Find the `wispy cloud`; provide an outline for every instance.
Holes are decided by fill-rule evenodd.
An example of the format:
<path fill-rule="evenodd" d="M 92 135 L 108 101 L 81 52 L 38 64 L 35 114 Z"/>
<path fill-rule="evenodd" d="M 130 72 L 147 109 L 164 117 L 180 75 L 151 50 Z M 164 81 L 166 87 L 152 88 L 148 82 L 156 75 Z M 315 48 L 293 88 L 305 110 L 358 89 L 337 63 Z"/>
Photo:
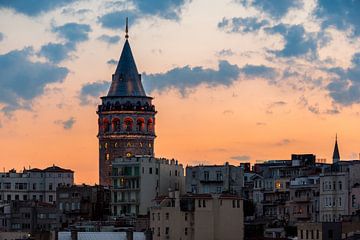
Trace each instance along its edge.
<path fill-rule="evenodd" d="M 76 121 L 74 117 L 70 117 L 69 119 L 65 120 L 56 120 L 54 123 L 58 125 L 60 125 L 64 128 L 62 129 L 68 130 L 72 129 Z"/>

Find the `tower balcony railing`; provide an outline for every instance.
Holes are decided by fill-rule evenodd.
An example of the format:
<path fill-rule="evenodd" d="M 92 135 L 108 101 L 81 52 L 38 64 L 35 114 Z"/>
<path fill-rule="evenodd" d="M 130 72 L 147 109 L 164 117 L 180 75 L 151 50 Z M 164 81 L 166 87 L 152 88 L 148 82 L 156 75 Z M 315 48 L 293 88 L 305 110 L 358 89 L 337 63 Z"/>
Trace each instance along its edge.
<path fill-rule="evenodd" d="M 155 107 L 154 105 L 148 105 L 126 104 L 108 104 L 106 105 L 98 105 L 98 112 L 107 111 L 135 111 L 152 112 L 156 112 Z"/>

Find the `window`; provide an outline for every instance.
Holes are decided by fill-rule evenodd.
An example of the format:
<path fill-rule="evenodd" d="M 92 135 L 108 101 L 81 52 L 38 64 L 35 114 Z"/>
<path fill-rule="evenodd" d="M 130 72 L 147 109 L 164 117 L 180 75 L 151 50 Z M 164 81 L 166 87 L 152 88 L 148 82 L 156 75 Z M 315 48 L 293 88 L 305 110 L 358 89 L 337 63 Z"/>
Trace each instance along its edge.
<path fill-rule="evenodd" d="M 154 222 L 155 218 L 155 213 L 152 213 L 152 219 Z"/>
<path fill-rule="evenodd" d="M 235 200 L 232 200 L 232 207 L 235 208 Z"/>
<path fill-rule="evenodd" d="M 185 221 L 187 221 L 188 215 L 189 214 L 185 213 Z"/>
<path fill-rule="evenodd" d="M 187 235 L 188 233 L 188 229 L 186 227 L 184 230 L 184 234 Z"/>
<path fill-rule="evenodd" d="M 49 185 L 49 190 L 53 190 L 53 186 L 51 182 Z"/>
<path fill-rule="evenodd" d="M 11 199 L 11 195 L 9 193 L 7 196 L 7 200 L 10 201 Z"/>
<path fill-rule="evenodd" d="M 149 174 L 152 174 L 152 168 L 150 166 L 149 170 Z"/>
<path fill-rule="evenodd" d="M 333 230 L 328 230 L 328 239 L 332 239 L 333 237 Z"/>
<path fill-rule="evenodd" d="M 205 209 L 206 205 L 206 200 L 203 200 L 203 206 Z"/>
<path fill-rule="evenodd" d="M 110 157 L 109 153 L 106 153 L 106 157 L 105 157 L 107 161 L 111 158 Z"/>
<path fill-rule="evenodd" d="M 157 167 L 155 173 L 157 176 L 159 173 L 159 169 Z"/>
<path fill-rule="evenodd" d="M 166 227 L 165 230 L 165 234 L 168 235 L 169 235 L 169 227 Z"/>
<path fill-rule="evenodd" d="M 165 215 L 165 219 L 168 220 L 169 220 L 169 215 L 168 211 Z"/>
<path fill-rule="evenodd" d="M 342 204 L 342 199 L 343 198 L 339 197 L 339 205 L 341 208 Z"/>
<path fill-rule="evenodd" d="M 219 186 L 216 188 L 217 190 L 216 189 L 217 193 L 221 193 L 222 192 L 222 188 L 223 187 Z"/>
<path fill-rule="evenodd" d="M 160 236 L 160 227 L 158 227 L 158 231 L 157 236 Z"/>
<path fill-rule="evenodd" d="M 36 200 L 36 195 L 32 195 L 32 199 L 35 200 Z"/>
<path fill-rule="evenodd" d="M 207 181 L 209 180 L 209 172 L 208 171 L 204 171 L 204 180 Z"/>
<path fill-rule="evenodd" d="M 160 213 L 158 213 L 158 221 L 160 221 Z"/>
<path fill-rule="evenodd" d="M 19 195 L 15 195 L 15 200 L 19 200 Z"/>
<path fill-rule="evenodd" d="M 333 181 L 333 190 L 336 190 L 336 183 L 337 182 Z"/>
<path fill-rule="evenodd" d="M 192 171 L 192 178 L 196 178 L 196 172 L 194 171 Z"/>
<path fill-rule="evenodd" d="M 342 190 L 342 181 L 339 181 L 339 190 Z"/>
<path fill-rule="evenodd" d="M 201 208 L 201 200 L 199 198 L 198 203 L 198 207 Z"/>
<path fill-rule="evenodd" d="M 222 172 L 220 171 L 216 171 L 216 175 L 217 181 L 222 181 Z"/>
<path fill-rule="evenodd" d="M 32 185 L 32 189 L 35 190 L 36 190 L 36 186 L 37 188 L 36 183 L 33 183 Z"/>
<path fill-rule="evenodd" d="M 319 230 L 316 230 L 316 239 L 319 239 Z"/>
<path fill-rule="evenodd" d="M 235 201 L 237 202 L 237 208 L 240 208 L 240 200 Z"/>
<path fill-rule="evenodd" d="M 53 202 L 53 195 L 49 195 L 49 202 Z"/>
<path fill-rule="evenodd" d="M 29 200 L 27 198 L 27 195 L 23 195 L 23 200 L 25 201 Z"/>

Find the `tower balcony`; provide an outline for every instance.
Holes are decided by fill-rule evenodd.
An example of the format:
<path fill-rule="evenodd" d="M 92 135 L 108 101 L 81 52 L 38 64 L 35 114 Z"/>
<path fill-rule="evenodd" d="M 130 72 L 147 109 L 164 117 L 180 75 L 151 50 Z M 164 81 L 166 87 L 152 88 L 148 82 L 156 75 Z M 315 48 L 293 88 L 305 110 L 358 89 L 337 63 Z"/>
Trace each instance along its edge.
<path fill-rule="evenodd" d="M 126 111 L 133 112 L 143 112 L 156 113 L 155 106 L 156 105 L 144 104 L 133 104 L 129 103 L 125 104 L 120 104 L 114 103 L 116 104 L 109 104 L 103 105 L 105 104 L 99 105 L 98 106 L 98 112 L 128 112 Z"/>

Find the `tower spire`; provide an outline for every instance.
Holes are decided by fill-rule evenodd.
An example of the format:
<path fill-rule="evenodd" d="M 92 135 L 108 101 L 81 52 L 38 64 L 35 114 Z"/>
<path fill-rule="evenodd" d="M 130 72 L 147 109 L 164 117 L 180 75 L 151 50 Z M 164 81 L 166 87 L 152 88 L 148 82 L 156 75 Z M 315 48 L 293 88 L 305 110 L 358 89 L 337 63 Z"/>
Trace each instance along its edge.
<path fill-rule="evenodd" d="M 128 39 L 129 38 L 128 31 L 128 17 L 126 17 L 126 26 L 125 31 L 126 35 L 125 33 L 125 38 Z"/>
<path fill-rule="evenodd" d="M 340 161 L 340 157 L 338 145 L 337 140 L 337 135 L 336 133 L 335 144 L 333 154 L 333 163 L 336 163 Z"/>

